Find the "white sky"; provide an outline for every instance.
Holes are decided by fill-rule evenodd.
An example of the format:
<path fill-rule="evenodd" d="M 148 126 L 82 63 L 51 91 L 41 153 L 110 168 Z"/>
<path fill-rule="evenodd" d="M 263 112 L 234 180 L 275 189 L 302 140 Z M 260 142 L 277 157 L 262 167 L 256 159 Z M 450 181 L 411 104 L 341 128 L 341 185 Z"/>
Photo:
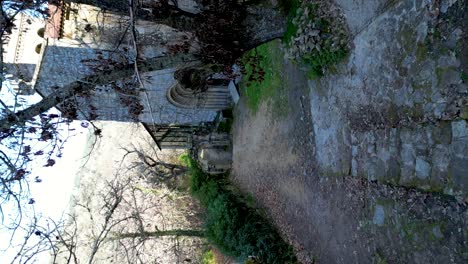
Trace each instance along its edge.
<path fill-rule="evenodd" d="M 77 129 L 72 132 L 68 131 L 66 126 L 62 126 L 63 131 L 62 136 L 66 141 L 62 153 L 62 158 L 52 157 L 57 163 L 51 167 L 44 167 L 45 161 L 42 156 L 37 157 L 39 161 L 35 160 L 31 162 L 31 173 L 28 177 L 31 197 L 35 199 L 34 209 L 38 215 L 42 215 L 46 218 L 60 219 L 68 212 L 70 199 L 74 191 L 77 172 L 78 172 L 85 161 L 83 157 L 87 154 L 88 142 L 91 135 L 90 129 L 81 127 L 80 122 L 76 121 L 71 124 L 71 128 Z M 5 250 L 8 246 L 9 242 L 9 235 L 2 232 L 0 228 L 0 264 L 9 263 L 16 252 L 12 250 L 2 254 L 1 250 Z M 7 80 L 4 80 L 3 85 L 0 91 L 0 98 L 9 105 L 14 103 L 14 96 L 12 91 L 14 84 Z M 29 104 L 33 104 L 42 98 L 38 95 L 32 96 L 21 96 Z M 26 145 L 30 144 L 33 152 L 41 147 L 45 143 L 35 141 L 24 144 Z M 16 209 L 13 205 L 2 207 L 6 215 Z M 45 256 L 38 263 L 47 263 L 49 258 Z M 34 182 L 36 175 L 43 181 L 39 183 Z M 17 234 L 18 239 L 22 239 L 21 235 Z M 58 112 L 54 108 L 51 112 Z M 0 146 L 4 150 L 6 146 Z"/>
<path fill-rule="evenodd" d="M 51 217 L 59 217 L 68 207 L 70 196 L 73 191 L 75 181 L 75 177 L 87 158 L 84 157 L 87 153 L 86 147 L 90 134 L 88 130 L 80 127 L 79 122 L 74 121 L 73 126 L 78 127 L 77 130 L 82 130 L 68 139 L 64 146 L 63 157 L 56 160 L 56 164 L 51 167 L 45 167 L 41 166 L 33 168 L 32 179 L 36 175 L 42 179 L 42 183 L 31 183 L 31 191 L 32 196 L 36 201 L 36 210 L 45 213 Z"/>
<path fill-rule="evenodd" d="M 88 154 L 88 142 L 92 134 L 89 128 L 83 128 L 80 121 L 73 121 L 70 127 L 76 129 L 73 131 L 68 131 L 68 127 L 64 125 L 61 127 L 63 139 L 66 139 L 63 150 L 63 156 L 60 158 L 54 157 L 56 164 L 51 167 L 44 167 L 45 160 L 39 156 L 39 161 L 33 161 L 31 171 L 32 172 L 29 176 L 31 198 L 35 199 L 35 210 L 37 214 L 57 220 L 61 219 L 68 212 L 70 199 L 75 187 L 76 175 L 86 160 L 85 156 Z M 10 102 L 14 101 L 11 92 L 11 85 L 6 81 L 0 92 L 0 97 L 3 101 Z M 16 252 L 14 250 L 10 250 L 0 256 L 0 263 L 9 263 Z M 8 247 L 9 235 L 0 232 L 0 250 L 4 250 Z M 37 95 L 32 96 L 22 96 L 30 105 L 42 99 Z M 49 256 L 45 254 L 38 263 L 48 262 Z M 39 183 L 34 182 L 36 175 L 43 181 Z M 17 234 L 18 239 L 22 239 L 21 235 Z M 8 211 L 8 206 L 2 209 Z M 34 143 L 31 144 L 34 152 Z M 52 111 L 58 111 L 54 108 Z"/>

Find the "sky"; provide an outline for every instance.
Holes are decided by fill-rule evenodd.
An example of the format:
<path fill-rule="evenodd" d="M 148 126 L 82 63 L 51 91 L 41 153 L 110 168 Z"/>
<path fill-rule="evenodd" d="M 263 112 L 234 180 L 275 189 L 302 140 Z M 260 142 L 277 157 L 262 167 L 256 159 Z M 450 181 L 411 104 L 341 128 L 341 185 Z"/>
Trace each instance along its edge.
<path fill-rule="evenodd" d="M 30 162 L 31 172 L 27 177 L 29 184 L 29 197 L 35 200 L 34 206 L 25 203 L 24 210 L 28 212 L 34 211 L 36 215 L 40 215 L 46 218 L 51 218 L 56 220 L 63 219 L 67 215 L 70 205 L 71 195 L 76 192 L 75 187 L 79 186 L 77 176 L 78 173 L 86 161 L 86 156 L 89 151 L 90 144 L 88 144 L 92 135 L 91 128 L 83 128 L 80 121 L 73 121 L 68 128 L 64 125 L 60 127 L 62 139 L 66 139 L 63 146 L 62 157 L 52 157 L 56 162 L 54 166 L 48 167 L 44 167 L 45 159 L 40 157 Z M 16 249 L 1 252 L 8 248 L 10 235 L 3 230 L 1 221 L 0 224 L 0 264 L 9 263 L 16 253 Z M 0 98 L 6 103 L 11 106 L 15 104 L 14 96 L 15 81 L 12 81 L 12 76 L 4 76 L 9 78 L 3 80 L 0 92 Z M 16 108 L 15 111 L 33 104 L 41 100 L 41 96 L 37 94 L 30 96 L 17 96 L 26 103 Z M 17 212 L 16 204 L 2 205 L 6 216 L 4 221 L 8 222 L 8 214 Z M 24 145 L 31 145 L 33 151 L 44 148 L 48 143 L 46 143 L 36 140 L 25 143 Z M 39 263 L 47 263 L 50 256 L 46 255 L 40 259 Z M 0 148 L 5 152 L 9 150 L 4 140 Z M 15 236 L 19 242 L 23 236 L 19 233 Z M 58 109 L 52 109 L 47 113 L 58 113 Z M 36 175 L 40 178 L 41 182 L 35 182 Z M 36 15 L 33 13 L 27 13 L 30 15 Z M 75 129 L 71 132 L 69 128 Z M 11 155 L 17 155 L 16 152 Z"/>
<path fill-rule="evenodd" d="M 92 135 L 91 129 L 82 127 L 80 121 L 75 121 L 71 123 L 70 128 L 75 129 L 71 131 L 64 125 L 59 128 L 62 132 L 62 137 L 67 140 L 64 144 L 63 155 L 61 158 L 55 158 L 56 164 L 51 167 L 44 167 L 44 160 L 36 161 L 32 161 L 31 173 L 28 178 L 30 183 L 30 197 L 35 199 L 34 209 L 37 214 L 57 220 L 64 218 L 68 212 L 70 203 L 71 196 L 78 185 L 76 176 L 86 161 L 86 156 L 89 151 L 89 142 Z M 12 87 L 11 83 L 5 82 L 0 92 L 0 97 L 5 102 L 13 102 L 14 98 L 11 92 Z M 7 250 L 6 253 L 0 255 L 0 263 L 9 263 L 16 252 L 15 250 Z M 0 250 L 7 249 L 9 240 L 8 234 L 0 232 Z M 29 104 L 33 104 L 42 98 L 38 95 L 31 96 L 21 96 Z M 49 255 L 43 255 L 39 263 L 47 262 Z M 34 182 L 36 175 L 43 181 L 39 183 Z M 17 234 L 18 239 L 22 238 L 21 234 Z M 55 108 L 50 112 L 58 112 Z M 8 211 L 8 207 L 4 207 L 4 211 Z M 34 152 L 34 142 L 31 144 Z"/>

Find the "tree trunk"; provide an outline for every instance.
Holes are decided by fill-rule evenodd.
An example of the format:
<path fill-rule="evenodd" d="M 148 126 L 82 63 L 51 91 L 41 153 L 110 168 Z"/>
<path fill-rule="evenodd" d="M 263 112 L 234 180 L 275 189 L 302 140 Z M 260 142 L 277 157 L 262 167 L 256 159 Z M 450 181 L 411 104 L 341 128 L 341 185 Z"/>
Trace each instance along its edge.
<path fill-rule="evenodd" d="M 89 76 L 81 80 L 76 81 L 58 89 L 57 91 L 47 96 L 37 103 L 29 107 L 14 114 L 10 114 L 0 120 L 0 132 L 4 132 L 16 126 L 24 125 L 29 120 L 74 96 L 93 89 L 97 86 L 109 84 L 113 81 L 130 77 L 135 74 L 135 64 L 129 64 L 121 69 L 117 69 L 99 72 L 94 75 Z M 145 61 L 138 63 L 138 71 L 143 72 L 153 71 L 190 64 L 196 62 L 197 60 L 193 55 L 185 54 L 181 54 L 173 57 L 159 57 L 148 59 Z"/>
<path fill-rule="evenodd" d="M 143 2 L 140 7 L 136 10 L 138 18 L 169 26 L 180 31 L 189 32 L 193 33 L 203 41 L 208 43 L 212 38 L 218 37 L 223 40 L 239 41 L 239 48 L 246 50 L 251 49 L 266 42 L 282 37 L 286 30 L 286 14 L 278 8 L 259 6 L 255 4 L 246 3 L 239 5 L 233 1 L 231 3 L 223 2 L 222 9 L 217 9 L 216 6 L 208 8 L 202 7 L 203 12 L 196 14 L 187 12 L 176 7 L 171 6 L 169 13 L 161 14 L 156 14 L 147 10 L 159 10 L 155 7 L 151 7 L 148 3 Z M 121 0 L 117 1 L 113 0 L 66 0 L 71 2 L 90 4 L 108 10 L 117 14 L 128 16 L 128 2 Z M 228 34 L 233 30 L 237 31 L 238 36 L 232 36 Z M 215 25 L 227 25 L 220 28 Z M 208 32 L 212 29 L 218 32 Z M 208 35 L 205 38 L 199 35 Z M 161 0 L 162 3 L 168 0 Z M 232 21 L 232 19 L 241 21 Z"/>
<path fill-rule="evenodd" d="M 201 17 L 198 14 L 187 12 L 175 6 L 169 5 L 166 0 L 161 0 L 159 6 L 157 2 L 141 2 L 136 10 L 136 18 L 154 22 L 159 24 L 163 24 L 178 30 L 188 32 L 193 32 L 196 28 L 195 26 L 201 22 L 197 20 Z M 79 4 L 86 4 L 98 7 L 104 10 L 109 11 L 115 14 L 125 16 L 129 16 L 129 10 L 128 1 L 124 0 L 65 0 L 68 2 L 73 2 Z"/>
<path fill-rule="evenodd" d="M 109 239 L 112 240 L 117 240 L 129 238 L 155 238 L 167 236 L 177 236 L 198 237 L 204 237 L 204 231 L 200 230 L 190 230 L 180 229 L 176 229 L 174 230 L 154 231 L 148 232 L 146 231 L 134 233 L 123 233 L 117 234 Z"/>

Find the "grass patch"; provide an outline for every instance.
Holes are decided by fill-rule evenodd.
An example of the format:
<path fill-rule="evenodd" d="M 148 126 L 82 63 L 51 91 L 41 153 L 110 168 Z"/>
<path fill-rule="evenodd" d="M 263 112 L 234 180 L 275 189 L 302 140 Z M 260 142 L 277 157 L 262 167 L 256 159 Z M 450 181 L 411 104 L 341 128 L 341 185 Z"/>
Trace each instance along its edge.
<path fill-rule="evenodd" d="M 308 79 L 315 79 L 319 78 L 323 76 L 326 69 L 330 72 L 335 72 L 336 70 L 335 65 L 347 57 L 348 51 L 342 48 L 336 50 L 332 50 L 330 47 L 326 47 L 321 51 L 314 50 L 312 53 L 305 54 L 302 59 L 304 63 L 310 67 L 307 73 Z"/>
<path fill-rule="evenodd" d="M 274 113 L 278 115 L 285 115 L 288 111 L 287 97 L 283 88 L 282 77 L 282 70 L 283 54 L 281 50 L 279 41 L 273 41 L 259 46 L 245 54 L 242 59 L 244 67 L 243 72 L 243 77 L 241 87 L 242 94 L 247 97 L 247 106 L 255 113 L 257 112 L 260 105 L 263 101 L 271 100 Z"/>
<path fill-rule="evenodd" d="M 232 127 L 233 121 L 234 120 L 229 118 L 224 121 L 220 122 L 218 128 L 218 132 L 230 133 Z"/>
<path fill-rule="evenodd" d="M 216 261 L 215 256 L 212 250 L 211 249 L 206 251 L 205 251 L 202 257 L 202 264 L 216 264 Z"/>
<path fill-rule="evenodd" d="M 293 263 L 297 263 L 291 246 L 285 243 L 276 231 L 263 216 L 243 202 L 243 197 L 230 191 L 225 187 L 227 183 L 226 179 L 210 175 L 203 173 L 194 160 L 187 156 L 181 158 L 187 164 L 190 174 L 190 184 L 191 192 L 207 209 L 206 221 L 205 224 L 206 236 L 210 242 L 214 244 L 222 253 L 235 258 L 241 261 L 246 261 L 249 256 L 253 256 L 262 263 L 276 263 L 280 264 Z"/>
<path fill-rule="evenodd" d="M 230 133 L 234 121 L 234 117 L 232 108 L 230 108 L 222 111 L 223 121 L 219 122 L 219 124 L 217 130 L 218 132 L 223 133 Z"/>

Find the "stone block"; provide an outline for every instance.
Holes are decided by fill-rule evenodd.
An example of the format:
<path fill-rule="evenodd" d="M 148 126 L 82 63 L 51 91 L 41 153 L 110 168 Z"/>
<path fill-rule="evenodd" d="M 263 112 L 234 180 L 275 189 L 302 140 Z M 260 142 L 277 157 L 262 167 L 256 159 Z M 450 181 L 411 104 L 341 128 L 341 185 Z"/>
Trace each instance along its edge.
<path fill-rule="evenodd" d="M 455 121 L 451 123 L 453 140 L 465 140 L 466 142 L 468 135 L 468 129 L 467 122 L 464 120 L 458 120 L 460 121 Z"/>
<path fill-rule="evenodd" d="M 443 121 L 438 123 L 438 125 L 433 127 L 432 134 L 432 138 L 436 144 L 450 144 L 452 140 L 452 128 L 450 122 Z"/>
<path fill-rule="evenodd" d="M 373 222 L 374 224 L 379 226 L 383 226 L 385 222 L 385 207 L 382 205 L 376 205 L 374 209 Z"/>
<path fill-rule="evenodd" d="M 432 152 L 432 161 L 431 159 L 432 167 L 430 181 L 431 188 L 436 191 L 442 190 L 446 186 L 448 179 L 448 168 L 450 160 L 450 154 L 449 145 L 444 145 L 438 144 L 433 147 Z"/>
<path fill-rule="evenodd" d="M 400 179 L 401 168 L 398 160 L 397 157 L 391 157 L 388 162 L 387 166 L 386 177 L 387 181 L 394 183 L 398 183 Z"/>
<path fill-rule="evenodd" d="M 431 165 L 422 157 L 418 157 L 416 158 L 415 169 L 415 173 L 416 177 L 420 180 L 424 180 L 424 181 L 429 179 L 431 171 Z"/>
<path fill-rule="evenodd" d="M 456 157 L 451 160 L 451 161 L 449 169 L 449 174 L 452 181 L 452 185 L 454 190 L 456 191 L 460 191 L 464 194 L 462 195 L 467 195 L 468 193 L 468 157 Z"/>

